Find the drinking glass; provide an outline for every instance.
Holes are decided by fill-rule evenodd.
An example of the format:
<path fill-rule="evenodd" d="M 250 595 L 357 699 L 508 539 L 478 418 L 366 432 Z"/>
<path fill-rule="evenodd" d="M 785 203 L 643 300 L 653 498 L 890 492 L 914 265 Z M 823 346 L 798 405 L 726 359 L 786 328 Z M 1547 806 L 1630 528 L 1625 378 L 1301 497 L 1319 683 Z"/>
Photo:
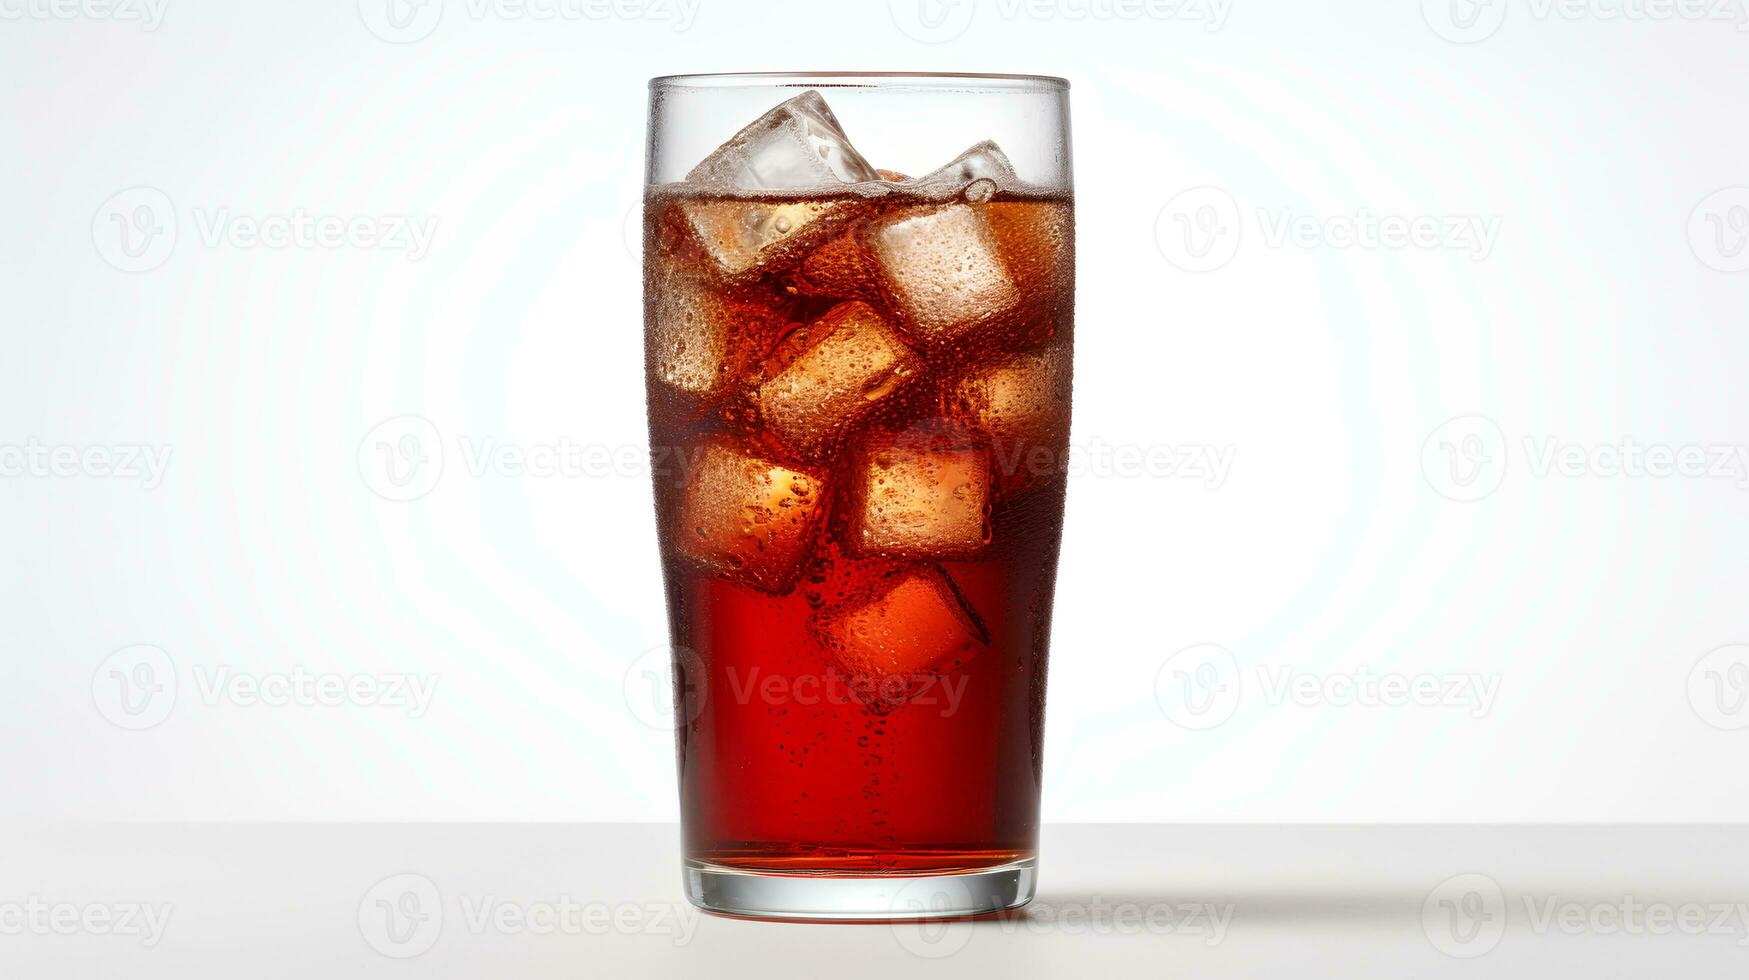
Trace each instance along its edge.
<path fill-rule="evenodd" d="M 647 391 L 657 514 L 672 642 L 685 887 L 695 905 L 724 914 L 808 920 L 962 917 L 1021 906 L 1034 894 L 1048 641 L 1067 476 L 1075 276 L 1067 81 L 1022 75 L 788 73 L 672 76 L 651 81 L 644 240 Z"/>

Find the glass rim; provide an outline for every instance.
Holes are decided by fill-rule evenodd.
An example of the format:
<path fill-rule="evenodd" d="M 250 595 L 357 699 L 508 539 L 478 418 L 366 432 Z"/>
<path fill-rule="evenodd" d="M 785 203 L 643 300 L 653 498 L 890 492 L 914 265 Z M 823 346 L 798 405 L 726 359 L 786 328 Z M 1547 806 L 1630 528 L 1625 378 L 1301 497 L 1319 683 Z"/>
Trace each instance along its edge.
<path fill-rule="evenodd" d="M 1067 91 L 1070 87 L 1069 80 L 1060 76 L 997 73 L 891 71 L 790 71 L 772 72 L 688 73 L 652 77 L 647 85 L 653 90 L 758 87 L 787 88 L 863 88 L 876 89 L 886 87 L 961 88 L 996 91 Z"/>

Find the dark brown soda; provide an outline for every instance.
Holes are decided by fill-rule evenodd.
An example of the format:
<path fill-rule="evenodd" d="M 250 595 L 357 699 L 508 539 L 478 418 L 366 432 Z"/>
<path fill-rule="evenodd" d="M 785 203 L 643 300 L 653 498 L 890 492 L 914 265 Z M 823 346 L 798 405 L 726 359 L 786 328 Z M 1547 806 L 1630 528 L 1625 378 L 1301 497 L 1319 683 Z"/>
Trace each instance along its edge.
<path fill-rule="evenodd" d="M 677 750 L 686 857 L 695 863 L 794 874 L 941 872 L 993 867 L 1033 855 L 1037 839 L 1047 652 L 1066 483 L 1073 281 L 1073 208 L 1068 198 L 986 192 L 947 202 L 906 196 L 739 200 L 658 191 L 645 201 L 647 374 L 656 504 L 676 672 Z M 914 321 L 917 290 L 905 294 L 866 231 L 881 222 L 949 207 L 971 208 L 1020 299 L 956 338 L 929 337 Z M 872 387 L 850 421 L 800 450 L 783 437 L 759 392 L 845 312 L 846 303 L 865 303 L 905 344 L 896 383 Z M 980 461 L 984 538 L 934 553 L 885 540 L 868 529 L 870 478 L 886 445 L 917 446 L 929 474 L 942 462 Z M 765 252 L 747 268 L 726 268 L 697 217 L 700 205 L 762 221 L 768 207 L 829 216 Z M 732 453 L 731 476 L 772 467 L 771 508 L 753 507 L 750 529 L 696 526 L 725 493 L 703 476 L 712 452 Z M 888 632 L 870 643 L 910 668 L 887 674 L 845 654 L 872 630 Z M 740 529 L 752 534 L 745 554 L 707 550 Z M 695 507 L 688 494 L 716 494 Z"/>

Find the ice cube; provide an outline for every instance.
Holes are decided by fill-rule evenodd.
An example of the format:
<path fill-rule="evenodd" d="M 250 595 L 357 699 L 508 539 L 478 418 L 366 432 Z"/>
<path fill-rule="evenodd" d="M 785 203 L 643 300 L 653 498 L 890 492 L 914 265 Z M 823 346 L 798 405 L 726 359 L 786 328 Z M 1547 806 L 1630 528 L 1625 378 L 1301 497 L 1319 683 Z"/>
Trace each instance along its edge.
<path fill-rule="evenodd" d="M 879 170 L 881 178 L 906 195 L 944 201 L 958 198 L 985 202 L 999 188 L 1013 187 L 1017 182 L 1011 165 L 996 143 L 986 141 L 972 147 L 945 166 L 917 180 L 892 171 Z M 874 268 L 854 228 L 821 245 L 809 254 L 791 280 L 796 292 L 805 296 L 878 299 L 873 283 Z"/>
<path fill-rule="evenodd" d="M 873 167 L 856 151 L 822 96 L 811 89 L 777 106 L 747 126 L 696 166 L 686 180 L 720 190 L 751 191 L 818 189 L 848 183 L 881 179 Z"/>
<path fill-rule="evenodd" d="M 884 713 L 928 689 L 932 677 L 958 666 L 984 650 L 990 639 L 986 630 L 945 573 L 931 566 L 894 566 L 866 590 L 817 613 L 811 621 L 815 634 L 850 680 L 850 689 L 874 711 Z"/>
<path fill-rule="evenodd" d="M 819 476 L 781 466 L 759 457 L 720 437 L 683 451 L 680 463 L 683 481 L 675 535 L 676 551 L 702 570 L 769 592 L 786 592 L 795 583 L 808 557 L 824 506 L 826 482 Z"/>
<path fill-rule="evenodd" d="M 1022 297 L 1001 257 L 998 244 L 980 208 L 958 203 L 927 211 L 901 211 L 871 221 L 865 229 L 865 242 L 880 274 L 887 298 L 912 335 L 931 345 L 954 341 L 1013 312 Z"/>
<path fill-rule="evenodd" d="M 1065 202 L 1046 200 L 993 201 L 983 209 L 1005 265 L 1024 295 L 1020 318 L 1025 324 L 1027 338 L 1034 343 L 1066 329 L 1072 315 L 1074 278 L 1074 227 L 1072 206 Z"/>
<path fill-rule="evenodd" d="M 793 277 L 792 284 L 799 295 L 851 299 L 878 299 L 878 293 L 873 284 L 873 270 L 861 244 L 853 232 L 845 232 L 822 245 L 807 256 Z"/>
<path fill-rule="evenodd" d="M 977 203 L 988 201 L 998 190 L 1011 190 L 1017 186 L 1018 180 L 1010 161 L 996 143 L 987 140 L 970 147 L 948 164 L 929 174 L 906 183 L 905 188 L 907 192 L 938 200 L 960 198 Z"/>
<path fill-rule="evenodd" d="M 699 242 L 723 275 L 734 278 L 750 271 L 786 269 L 806 253 L 810 246 L 831 236 L 864 205 L 858 200 L 824 200 L 800 202 L 768 202 L 740 199 L 703 199 L 683 201 L 681 210 Z"/>
<path fill-rule="evenodd" d="M 851 546 L 861 554 L 906 558 L 959 559 L 974 557 L 990 541 L 991 479 L 989 450 L 954 439 L 911 431 L 897 435 L 873 433 L 853 454 L 848 523 Z"/>
<path fill-rule="evenodd" d="M 787 303 L 772 290 L 727 290 L 694 275 L 662 275 L 652 283 L 647 351 L 655 376 L 674 390 L 708 399 L 721 394 L 762 357 L 787 321 Z"/>
<path fill-rule="evenodd" d="M 836 306 L 784 342 L 769 377 L 755 392 L 755 400 L 766 428 L 788 449 L 804 459 L 814 460 L 831 451 L 849 427 L 913 377 L 923 363 L 875 309 L 865 302 L 851 301 Z"/>
<path fill-rule="evenodd" d="M 954 382 L 950 399 L 959 419 L 971 429 L 999 442 L 1058 447 L 1066 439 L 1069 419 L 1071 369 L 1068 346 L 1059 342 L 1040 349 L 1000 356 L 973 367 Z"/>
<path fill-rule="evenodd" d="M 686 200 L 680 207 L 700 243 L 725 275 L 737 276 L 755 269 L 784 268 L 859 210 L 859 200 L 760 201 L 748 193 L 792 192 L 837 192 L 850 183 L 881 180 L 877 171 L 854 149 L 822 97 L 812 90 L 782 103 L 752 123 L 711 154 L 688 175 L 688 182 L 714 196 Z"/>

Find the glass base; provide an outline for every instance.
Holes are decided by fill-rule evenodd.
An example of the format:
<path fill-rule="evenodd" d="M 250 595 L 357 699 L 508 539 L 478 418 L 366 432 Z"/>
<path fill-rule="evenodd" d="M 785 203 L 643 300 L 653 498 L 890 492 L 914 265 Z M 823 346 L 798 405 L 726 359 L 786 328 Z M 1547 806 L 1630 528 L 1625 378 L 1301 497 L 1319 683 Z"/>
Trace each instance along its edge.
<path fill-rule="evenodd" d="M 1019 908 L 1032 900 L 1036 886 L 1036 859 L 1029 858 L 995 867 L 953 874 L 856 876 L 759 873 L 689 860 L 685 868 L 685 884 L 688 900 L 705 911 L 740 917 L 802 921 L 892 921 L 963 918 Z"/>

